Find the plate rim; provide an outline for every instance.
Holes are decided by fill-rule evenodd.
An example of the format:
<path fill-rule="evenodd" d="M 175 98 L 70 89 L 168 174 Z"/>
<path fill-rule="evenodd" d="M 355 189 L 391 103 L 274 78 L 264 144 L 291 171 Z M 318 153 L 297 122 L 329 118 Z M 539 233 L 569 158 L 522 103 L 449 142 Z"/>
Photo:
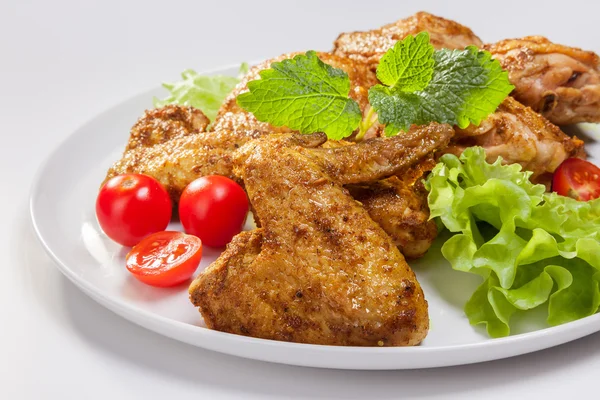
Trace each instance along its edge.
<path fill-rule="evenodd" d="M 108 295 L 89 282 L 80 278 L 69 268 L 67 264 L 49 245 L 42 231 L 35 202 L 38 197 L 44 173 L 48 166 L 55 162 L 62 149 L 72 140 L 85 133 L 86 127 L 138 97 L 152 93 L 159 88 L 155 87 L 133 95 L 97 113 L 61 140 L 48 154 L 39 165 L 33 179 L 29 193 L 29 217 L 37 238 L 58 269 L 76 286 L 95 301 L 124 318 L 154 332 L 199 347 L 240 357 L 290 365 L 357 370 L 388 370 L 428 368 L 470 364 L 506 358 L 533 352 L 563 344 L 600 331 L 600 313 L 564 324 L 501 338 L 490 338 L 480 342 L 428 347 L 423 346 L 401 347 L 380 347 L 334 346 L 288 342 L 250 337 L 222 332 L 172 319 L 140 308 L 123 300 Z M 338 362 L 314 362 L 301 359 L 284 360 L 280 357 L 254 355 L 232 350 L 231 344 L 247 345 L 254 349 L 264 347 L 280 350 L 285 349 L 297 355 L 303 352 L 322 352 L 348 359 L 352 355 L 363 356 L 372 354 L 374 360 L 384 357 L 408 358 L 430 356 L 436 353 L 444 355 L 459 355 L 464 352 L 476 352 L 483 348 L 489 349 L 487 353 L 474 357 L 451 357 L 443 361 L 431 362 L 430 357 L 426 357 L 427 362 L 421 362 L 409 367 L 389 362 L 379 363 L 372 361 L 363 366 L 351 365 L 342 365 Z M 239 63 L 199 72 L 203 74 L 225 73 L 239 67 Z M 191 332 L 210 342 L 200 344 L 183 337 Z M 167 332 L 157 327 L 158 323 L 179 332 Z M 503 354 L 489 355 L 502 350 L 506 350 Z M 527 348 L 516 348 L 527 344 L 532 344 Z"/>

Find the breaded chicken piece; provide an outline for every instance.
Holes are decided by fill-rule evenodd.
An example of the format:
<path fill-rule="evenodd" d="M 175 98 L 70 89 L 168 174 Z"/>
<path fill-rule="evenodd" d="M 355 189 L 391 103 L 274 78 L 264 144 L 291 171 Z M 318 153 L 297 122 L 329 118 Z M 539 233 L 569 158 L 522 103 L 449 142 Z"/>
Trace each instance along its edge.
<path fill-rule="evenodd" d="M 377 181 L 359 184 L 349 184 L 345 186 L 355 200 L 360 202 L 373 220 L 378 223 L 391 238 L 404 256 L 409 259 L 415 259 L 421 257 L 426 253 L 437 236 L 437 228 L 434 220 L 429 220 L 429 209 L 427 201 L 427 193 L 421 181 L 425 173 L 431 171 L 435 166 L 437 162 L 433 154 L 408 169 L 401 171 L 398 175 Z M 354 145 L 354 142 L 340 141 L 328 141 L 321 146 L 325 148 L 334 148 Z"/>
<path fill-rule="evenodd" d="M 374 180 L 414 163 L 419 159 L 402 156 L 422 154 L 444 145 L 453 133 L 449 126 L 431 125 L 418 131 L 388 139 L 371 139 L 356 145 L 330 149 L 304 147 L 312 137 L 318 139 L 311 147 L 327 139 L 323 134 L 312 135 L 308 138 L 271 135 L 249 143 L 235 156 L 236 173 L 242 177 L 252 205 L 263 224 L 262 228 L 236 236 L 225 252 L 194 280 L 190 288 L 190 299 L 200 310 L 208 327 L 227 332 L 268 339 L 328 345 L 385 346 L 417 345 L 427 335 L 429 321 L 426 301 L 414 274 L 391 239 L 343 187 L 342 183 Z M 355 159 L 354 166 L 344 166 L 345 161 L 356 154 L 358 146 L 364 154 L 381 154 L 376 164 L 368 157 Z M 387 152 L 380 145 L 384 141 L 390 146 Z"/>
<path fill-rule="evenodd" d="M 406 133 L 389 138 L 385 137 L 377 137 L 364 140 L 353 145 L 330 148 L 317 148 L 304 151 L 300 149 L 305 155 L 320 165 L 326 173 L 335 178 L 336 182 L 347 185 L 356 183 L 371 182 L 394 175 L 397 171 L 407 169 L 403 166 L 412 166 L 425 159 L 436 150 L 445 148 L 455 131 L 448 125 L 432 123 L 428 125 L 415 127 Z"/>
<path fill-rule="evenodd" d="M 427 192 L 420 182 L 407 182 L 396 175 L 376 182 L 359 185 L 346 186 L 352 196 L 363 205 L 373 220 L 378 223 L 391 238 L 395 244 L 406 258 L 413 259 L 421 257 L 426 253 L 437 236 L 437 229 L 435 221 L 429 219 L 430 215 L 427 199 Z"/>
<path fill-rule="evenodd" d="M 502 157 L 505 164 L 517 163 L 522 165 L 524 169 L 533 172 L 532 179 L 542 183 L 567 157 L 585 157 L 582 140 L 567 136 L 562 131 L 539 114 L 509 96 L 498 108 L 496 112 L 492 114 L 477 127 L 471 126 L 463 130 L 456 128 L 456 135 L 451 144 L 445 151 L 458 155 L 466 148 L 472 146 L 482 146 L 486 151 L 487 162 L 494 162 L 498 157 Z"/>
<path fill-rule="evenodd" d="M 360 202 L 373 220 L 378 223 L 391 238 L 404 256 L 410 259 L 417 259 L 426 253 L 437 236 L 437 228 L 435 222 L 429 219 L 429 210 L 427 202 L 427 192 L 421 182 L 421 178 L 435 166 L 437 162 L 434 157 L 427 157 L 412 167 L 403 171 L 397 175 L 378 181 L 359 184 L 349 184 L 344 186 L 356 200 Z M 328 141 L 322 144 L 322 148 L 335 148 L 355 145 L 356 142 L 340 141 Z M 255 221 L 260 227 L 260 222 L 255 215 Z"/>
<path fill-rule="evenodd" d="M 205 131 L 209 123 L 209 119 L 205 116 L 203 112 L 190 106 L 173 105 L 165 106 L 161 108 L 147 110 L 131 129 L 129 141 L 126 147 L 125 152 L 141 147 L 149 147 L 172 140 L 173 139 Z"/>
<path fill-rule="evenodd" d="M 195 134 L 177 138 L 149 147 L 140 147 L 126 152 L 123 157 L 108 170 L 105 182 L 116 175 L 130 173 L 146 174 L 158 180 L 168 192 L 174 205 L 178 204 L 181 194 L 187 185 L 197 178 L 208 175 L 221 175 L 233 178 L 231 154 L 231 150 L 211 146 L 203 134 Z"/>
<path fill-rule="evenodd" d="M 261 63 L 251 68 L 248 73 L 225 100 L 220 109 L 214 123 L 214 130 L 223 130 L 237 132 L 248 132 L 255 136 L 258 132 L 267 133 L 281 133 L 292 132 L 288 127 L 275 127 L 267 123 L 258 121 L 253 114 L 242 109 L 236 101 L 238 95 L 248 91 L 247 85 L 249 81 L 259 79 L 259 72 L 270 67 L 272 63 L 291 58 L 300 53 L 288 53 Z M 346 58 L 342 58 L 328 53 L 321 53 L 316 54 L 322 61 L 336 68 L 342 69 L 348 74 L 350 81 L 350 97 L 357 101 L 363 114 L 368 104 L 368 89 L 377 83 L 376 75 L 362 64 Z"/>
<path fill-rule="evenodd" d="M 482 42 L 470 29 L 456 22 L 449 20 L 424 12 L 419 12 L 411 16 L 370 31 L 341 33 L 334 43 L 333 54 L 342 57 L 346 57 L 369 65 L 371 69 L 375 70 L 382 55 L 398 41 L 409 35 L 415 35 L 424 31 L 429 32 L 431 44 L 437 49 L 445 48 L 452 49 L 462 49 L 469 45 L 481 46 Z"/>
<path fill-rule="evenodd" d="M 515 89 L 512 94 L 517 100 L 543 115 L 552 122 L 559 125 L 581 122 L 600 122 L 600 58 L 592 52 L 553 43 L 541 36 L 530 36 L 519 39 L 509 39 L 482 47 L 491 52 L 494 58 L 498 60 L 509 74 L 509 78 Z"/>

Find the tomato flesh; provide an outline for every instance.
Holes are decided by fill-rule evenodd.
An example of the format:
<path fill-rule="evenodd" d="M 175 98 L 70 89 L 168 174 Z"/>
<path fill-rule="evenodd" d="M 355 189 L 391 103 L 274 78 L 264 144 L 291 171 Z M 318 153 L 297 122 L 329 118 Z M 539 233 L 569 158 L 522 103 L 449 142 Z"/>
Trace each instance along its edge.
<path fill-rule="evenodd" d="M 228 177 L 214 175 L 199 178 L 188 185 L 183 191 L 179 204 L 179 217 L 186 232 L 199 237 L 205 245 L 212 247 L 221 247 L 230 242 L 233 237 L 241 231 L 246 219 L 249 208 L 248 198 L 243 188 Z"/>
<path fill-rule="evenodd" d="M 569 158 L 562 163 L 556 170 L 553 177 L 552 190 L 561 195 L 571 197 L 577 200 L 584 201 L 592 200 L 600 197 L 600 168 L 589 162 L 578 158 Z"/>
<path fill-rule="evenodd" d="M 133 246 L 152 233 L 164 230 L 170 221 L 172 212 L 172 206 L 169 195 L 160 183 L 150 176 L 139 174 L 126 174 L 113 177 L 101 188 L 96 201 L 96 213 L 98 221 L 103 231 L 114 241 L 125 246 Z"/>
<path fill-rule="evenodd" d="M 136 279 L 153 286 L 164 287 L 173 286 L 186 281 L 192 276 L 197 269 L 202 257 L 202 243 L 199 238 L 179 232 L 169 231 L 155 233 L 147 237 L 133 247 L 126 257 L 126 266 Z"/>

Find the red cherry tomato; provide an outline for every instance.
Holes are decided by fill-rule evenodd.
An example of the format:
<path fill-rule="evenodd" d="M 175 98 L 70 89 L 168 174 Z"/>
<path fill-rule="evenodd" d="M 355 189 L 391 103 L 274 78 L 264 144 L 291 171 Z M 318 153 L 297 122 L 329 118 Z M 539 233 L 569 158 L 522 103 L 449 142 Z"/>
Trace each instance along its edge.
<path fill-rule="evenodd" d="M 556 170 L 553 177 L 552 189 L 560 195 L 571 197 L 577 200 L 586 201 L 598 198 L 600 197 L 600 168 L 589 162 L 578 158 L 569 158 L 562 163 Z"/>
<path fill-rule="evenodd" d="M 168 193 L 157 180 L 149 176 L 138 174 L 117 175 L 111 179 L 101 188 L 96 201 L 96 213 L 98 221 L 103 231 L 114 241 L 125 246 L 133 246 L 152 233 L 164 230 L 167 226 L 171 218 L 172 206 Z"/>
<path fill-rule="evenodd" d="M 126 257 L 126 267 L 137 279 L 152 286 L 165 287 L 176 285 L 189 279 L 197 269 L 202 257 L 202 243 L 199 238 L 179 232 L 169 231 L 162 231 L 150 235 L 133 247 Z"/>
<path fill-rule="evenodd" d="M 214 175 L 199 178 L 188 185 L 183 192 L 179 204 L 179 217 L 186 232 L 199 237 L 205 245 L 212 247 L 221 247 L 230 242 L 233 237 L 241 231 L 248 213 L 249 205 L 245 191 L 235 181 L 223 176 Z"/>

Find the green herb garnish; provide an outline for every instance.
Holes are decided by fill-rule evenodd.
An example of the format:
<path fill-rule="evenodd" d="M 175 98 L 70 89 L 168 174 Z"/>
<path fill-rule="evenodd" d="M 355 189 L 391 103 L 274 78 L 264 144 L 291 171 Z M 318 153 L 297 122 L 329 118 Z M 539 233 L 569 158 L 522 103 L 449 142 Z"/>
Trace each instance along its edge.
<path fill-rule="evenodd" d="M 257 119 L 278 126 L 287 126 L 302 133 L 325 132 L 330 139 L 340 139 L 351 135 L 359 127 L 358 141 L 377 120 L 384 125 L 386 134 L 390 136 L 407 129 L 413 124 L 422 125 L 431 122 L 448 123 L 463 128 L 472 123 L 477 125 L 493 111 L 514 88 L 498 62 L 492 59 L 490 54 L 471 46 L 463 50 L 435 50 L 429 42 L 429 33 L 423 32 L 414 37 L 410 36 L 398 42 L 383 56 L 377 69 L 377 75 L 382 84 L 376 85 L 369 90 L 370 109 L 363 120 L 358 104 L 348 96 L 350 89 L 350 80 L 344 71 L 331 67 L 320 60 L 314 51 L 280 62 L 272 63 L 271 68 L 260 72 L 261 79 L 249 82 L 249 92 L 239 96 L 237 101 L 241 107 L 254 114 Z M 379 119 L 373 118 L 376 111 Z"/>
<path fill-rule="evenodd" d="M 253 113 L 258 120 L 271 123 L 276 126 L 285 126 L 303 133 L 325 132 L 330 139 L 342 139 L 357 128 L 362 116 L 359 106 L 353 99 L 349 98 L 350 84 L 348 76 L 343 70 L 335 68 L 321 61 L 313 50 L 303 55 L 271 64 L 271 68 L 260 72 L 261 79 L 248 82 L 249 91 L 238 96 L 237 101 L 240 106 Z"/>
<path fill-rule="evenodd" d="M 507 73 L 503 71 L 499 63 L 492 59 L 489 53 L 470 46 L 463 50 L 439 50 L 434 52 L 427 33 L 423 31 L 413 40 L 408 38 L 400 42 L 386 53 L 387 63 L 380 63 L 377 72 L 378 77 L 384 85 L 375 85 L 369 92 L 369 101 L 378 113 L 380 122 L 386 125 L 385 131 L 388 136 L 409 128 L 411 124 L 423 125 L 432 122 L 446 123 L 465 128 L 471 123 L 477 125 L 491 113 L 495 111 L 498 106 L 514 88 L 508 81 Z M 390 76 L 390 70 L 398 69 L 399 60 L 407 60 L 404 42 L 411 43 L 418 43 L 419 54 L 427 53 L 431 55 L 429 59 L 434 64 L 432 69 L 429 65 L 418 65 L 423 63 L 423 57 L 413 57 L 410 68 L 406 69 L 410 77 L 422 73 L 426 77 L 432 74 L 426 85 L 421 84 L 425 80 L 419 80 L 419 85 L 403 85 L 402 80 L 390 84 L 381 78 Z"/>
<path fill-rule="evenodd" d="M 434 48 L 430 43 L 428 34 L 425 32 L 419 34 L 415 37 L 409 36 L 403 40 L 396 42 L 395 46 L 386 52 L 382 57 L 376 72 L 379 80 L 391 90 L 406 92 L 411 92 L 425 89 L 431 80 L 434 72 L 434 66 L 435 62 L 433 58 Z"/>

